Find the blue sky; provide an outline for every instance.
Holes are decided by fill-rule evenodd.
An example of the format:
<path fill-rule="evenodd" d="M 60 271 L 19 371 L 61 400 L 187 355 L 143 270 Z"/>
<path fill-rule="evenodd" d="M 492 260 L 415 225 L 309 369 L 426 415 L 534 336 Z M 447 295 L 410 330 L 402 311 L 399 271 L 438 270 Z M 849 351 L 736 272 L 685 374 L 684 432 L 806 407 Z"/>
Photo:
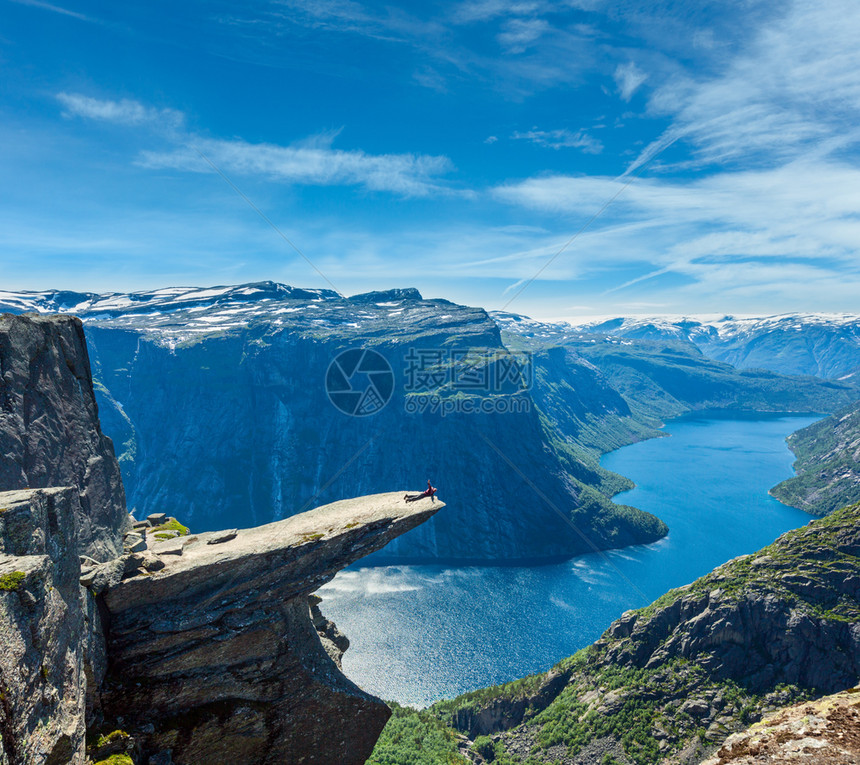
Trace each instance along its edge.
<path fill-rule="evenodd" d="M 0 259 L 3 289 L 127 290 L 176 285 L 215 285 L 270 279 L 300 286 L 332 286 L 344 293 L 415 285 L 427 296 L 549 318 L 620 314 L 728 313 L 754 315 L 794 311 L 860 311 L 860 3 L 833 0 L 823 3 L 619 1 L 459 0 L 388 5 L 347 0 L 86 3 L 75 0 L 0 0 Z M 299 256 L 212 167 L 241 190 L 308 259 Z"/>

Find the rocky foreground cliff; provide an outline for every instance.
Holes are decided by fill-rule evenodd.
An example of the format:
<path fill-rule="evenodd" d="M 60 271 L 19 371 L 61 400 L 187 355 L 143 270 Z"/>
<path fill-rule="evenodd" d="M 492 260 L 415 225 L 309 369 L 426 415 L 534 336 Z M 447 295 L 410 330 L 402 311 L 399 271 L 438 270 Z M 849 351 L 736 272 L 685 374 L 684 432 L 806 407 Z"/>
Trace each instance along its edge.
<path fill-rule="evenodd" d="M 312 593 L 345 566 L 427 520 L 444 505 L 427 499 L 406 504 L 402 492 L 345 500 L 256 529 L 234 529 L 163 540 L 128 535 L 121 485 L 110 441 L 100 434 L 80 322 L 70 318 L 0 318 L 4 405 L 1 419 L 4 469 L 11 486 L 27 481 L 31 487 L 0 492 L 0 765 L 77 765 L 114 756 L 113 762 L 154 765 L 213 763 L 363 763 L 391 712 L 383 702 L 363 692 L 341 674 L 338 661 L 348 642 L 322 614 Z M 34 487 L 57 478 L 67 485 Z"/>
<path fill-rule="evenodd" d="M 422 718 L 398 711 L 399 716 L 427 729 L 429 716 L 443 725 L 434 737 L 447 736 L 452 757 L 456 755 L 456 735 L 464 736 L 460 761 L 571 765 L 694 764 L 717 752 L 730 734 L 741 731 L 763 715 L 795 702 L 855 687 L 860 677 L 860 512 L 858 503 L 788 533 L 757 553 L 730 561 L 690 585 L 671 591 L 644 609 L 624 613 L 594 645 L 563 661 L 547 673 L 436 704 Z M 381 753 L 394 744 L 385 733 L 379 745 Z M 406 724 L 400 719 L 392 730 L 403 730 Z M 408 761 L 382 758 L 372 762 Z"/>
<path fill-rule="evenodd" d="M 745 731 L 730 736 L 714 756 L 705 761 L 701 765 L 784 765 L 789 762 L 798 765 L 854 765 L 860 761 L 860 686 L 816 700 L 804 702 L 781 710 L 768 716 Z"/>

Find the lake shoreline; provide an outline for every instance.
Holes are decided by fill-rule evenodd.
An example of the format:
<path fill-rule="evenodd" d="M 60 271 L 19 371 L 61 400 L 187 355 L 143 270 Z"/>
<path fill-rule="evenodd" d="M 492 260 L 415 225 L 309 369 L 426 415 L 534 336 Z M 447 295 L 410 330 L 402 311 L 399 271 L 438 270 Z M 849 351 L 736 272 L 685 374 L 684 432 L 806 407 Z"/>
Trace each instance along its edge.
<path fill-rule="evenodd" d="M 625 610 L 644 606 L 670 589 L 688 583 L 726 560 L 760 548 L 787 530 L 806 524 L 811 518 L 804 512 L 782 504 L 767 494 L 770 487 L 792 473 L 793 456 L 785 443 L 786 436 L 813 420 L 795 413 L 766 413 L 755 416 L 743 411 L 740 418 L 706 418 L 696 412 L 666 422 L 673 438 L 651 438 L 608 453 L 600 463 L 631 477 L 638 486 L 618 496 L 667 520 L 671 533 L 657 542 L 585 554 L 553 564 L 525 566 L 448 566 L 436 563 L 360 566 L 343 572 L 321 590 L 323 612 L 353 641 L 343 660 L 345 673 L 364 690 L 400 703 L 422 708 L 437 700 L 542 671 L 594 641 Z"/>

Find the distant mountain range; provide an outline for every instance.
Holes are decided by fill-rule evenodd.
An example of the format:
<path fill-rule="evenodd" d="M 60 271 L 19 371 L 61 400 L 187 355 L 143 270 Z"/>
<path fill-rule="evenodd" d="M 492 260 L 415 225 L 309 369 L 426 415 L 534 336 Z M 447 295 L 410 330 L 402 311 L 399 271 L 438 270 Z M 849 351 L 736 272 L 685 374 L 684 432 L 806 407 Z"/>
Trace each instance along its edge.
<path fill-rule="evenodd" d="M 692 345 L 710 358 L 728 363 L 740 369 L 761 368 L 787 374 L 815 375 L 820 377 L 844 379 L 857 374 L 860 369 L 860 314 L 844 314 L 797 313 L 757 318 L 736 318 L 728 316 L 715 320 L 674 317 L 621 317 L 578 324 L 541 322 L 514 313 L 492 312 L 492 316 L 502 329 L 538 339 L 560 342 L 585 335 L 622 338 L 655 343 L 671 341 Z"/>
<path fill-rule="evenodd" d="M 652 435 L 664 419 L 692 410 L 835 411 L 860 397 L 851 379 L 839 382 L 761 371 L 742 371 L 705 355 L 697 344 L 679 336 L 647 339 L 545 323 L 422 297 L 414 288 L 368 293 L 345 298 L 335 292 L 261 283 L 207 288 L 171 288 L 138 293 L 0 292 L 0 312 L 74 313 L 83 320 L 90 351 L 101 422 L 116 445 L 130 507 L 138 513 L 168 512 L 199 531 L 269 522 L 331 500 L 398 489 L 415 490 L 431 477 L 447 504 L 444 513 L 387 546 L 386 557 L 405 560 L 508 561 L 565 557 L 589 550 L 653 541 L 666 533 L 666 526 L 652 515 L 610 501 L 630 481 L 599 467 L 601 453 Z M 388 382 L 379 389 L 371 381 L 384 377 L 386 370 L 332 367 L 340 352 L 356 349 L 376 352 L 390 368 Z M 334 402 L 356 400 L 356 413 L 373 416 L 346 416 Z"/>
<path fill-rule="evenodd" d="M 717 319 L 672 316 L 654 317 L 618 317 L 578 323 L 538 321 L 519 314 L 496 311 L 489 314 L 502 330 L 559 344 L 588 335 L 656 342 L 674 341 L 693 345 L 709 358 L 725 362 L 740 369 L 761 368 L 784 373 L 842 379 L 860 372 L 860 314 L 838 313 L 795 313 L 753 318 L 727 316 Z M 285 310 L 279 301 L 298 300 L 316 304 L 336 304 L 344 298 L 332 290 L 298 288 L 269 281 L 235 286 L 171 288 L 131 293 L 98 293 L 51 290 L 39 292 L 0 292 L 0 312 L 72 313 L 83 318 L 108 318 L 117 326 L 124 322 L 137 327 L 134 317 L 144 314 L 152 318 L 148 329 L 169 328 L 175 336 L 178 329 L 176 318 L 181 318 L 188 336 L 241 326 L 250 319 L 275 318 Z M 421 297 L 415 289 L 402 289 L 350 297 L 350 304 Z M 178 317 L 170 316 L 178 311 L 184 312 Z"/>

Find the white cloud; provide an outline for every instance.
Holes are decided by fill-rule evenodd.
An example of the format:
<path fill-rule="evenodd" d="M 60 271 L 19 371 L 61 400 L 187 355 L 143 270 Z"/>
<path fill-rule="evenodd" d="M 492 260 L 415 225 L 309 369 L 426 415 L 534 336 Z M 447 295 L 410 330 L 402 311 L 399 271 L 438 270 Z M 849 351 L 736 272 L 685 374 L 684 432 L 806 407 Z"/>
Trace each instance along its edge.
<path fill-rule="evenodd" d="M 536 0 L 468 0 L 456 8 L 453 14 L 453 19 L 459 23 L 465 23 L 487 21 L 496 17 L 519 15 L 531 15 L 545 8 L 545 4 Z"/>
<path fill-rule="evenodd" d="M 763 163 L 789 161 L 811 151 L 820 151 L 822 142 L 841 137 L 856 142 L 858 135 L 849 133 L 860 123 L 860 50 L 860 6 L 852 0 L 835 0 L 824 4 L 793 3 L 781 18 L 763 28 L 740 54 L 727 63 L 721 76 L 706 80 L 674 79 L 656 91 L 650 105 L 653 112 L 673 117 L 672 133 L 680 133 L 694 147 L 700 162 L 717 163 L 743 159 Z"/>
<path fill-rule="evenodd" d="M 68 117 L 74 116 L 126 125 L 142 125 L 146 124 L 160 126 L 167 128 L 178 128 L 184 121 L 184 116 L 181 112 L 171 109 L 158 109 L 145 106 L 139 102 L 131 99 L 111 100 L 98 99 L 74 93 L 61 92 L 55 96 L 65 108 L 64 115 Z"/>
<path fill-rule="evenodd" d="M 521 53 L 526 50 L 543 35 L 550 30 L 550 25 L 544 19 L 536 18 L 527 19 L 513 18 L 503 23 L 503 31 L 498 34 L 497 38 L 503 47 L 512 53 Z"/>
<path fill-rule="evenodd" d="M 597 154 L 603 150 L 603 144 L 583 130 L 579 130 L 574 133 L 567 129 L 541 130 L 535 128 L 526 132 L 514 132 L 511 137 L 515 139 L 524 139 L 541 146 L 555 149 L 566 148 L 580 148 L 584 153 Z"/>
<path fill-rule="evenodd" d="M 38 8 L 74 18 L 79 20 L 91 22 L 96 22 L 97 20 L 93 18 L 72 10 L 67 9 L 57 5 L 39 0 L 10 0 L 19 4 Z"/>
<path fill-rule="evenodd" d="M 670 117 L 671 125 L 637 157 L 620 178 L 549 175 L 508 183 L 493 190 L 497 199 L 546 214 L 564 216 L 572 232 L 611 199 L 619 196 L 542 278 L 561 279 L 571 266 L 585 274 L 625 267 L 625 275 L 609 292 L 618 296 L 659 290 L 671 282 L 670 304 L 707 300 L 712 309 L 755 299 L 759 306 L 770 301 L 784 310 L 799 304 L 827 305 L 828 296 L 844 304 L 860 287 L 860 170 L 856 154 L 860 132 L 860 6 L 841 0 L 819 5 L 796 2 L 747 39 L 740 51 L 722 61 L 722 72 L 708 79 L 674 78 L 653 92 L 649 107 L 653 115 Z M 691 161 L 660 166 L 661 178 L 630 178 L 676 142 L 683 142 L 693 150 Z M 620 96 L 631 95 L 639 85 L 634 68 L 616 70 Z"/>
<path fill-rule="evenodd" d="M 660 221 L 670 216 L 677 224 L 722 225 L 748 231 L 767 231 L 782 235 L 794 231 L 820 232 L 819 245 L 834 244 L 846 225 L 860 225 L 855 215 L 860 206 L 860 169 L 846 164 L 799 161 L 777 169 L 728 172 L 687 181 L 652 179 L 638 179 L 622 192 L 608 215 L 615 221 Z M 596 211 L 602 202 L 614 196 L 624 185 L 622 180 L 595 176 L 550 176 L 530 179 L 497 187 L 494 193 L 504 201 L 544 211 L 581 214 L 589 210 Z M 849 242 L 842 241 L 840 246 L 844 249 Z"/>
<path fill-rule="evenodd" d="M 467 0 L 458 5 L 451 16 L 455 23 L 467 23 L 488 21 L 499 17 L 520 16 L 530 16 L 567 11 L 571 8 L 590 11 L 595 10 L 602 4 L 603 0 L 566 0 L 562 3 L 555 0 Z"/>
<path fill-rule="evenodd" d="M 860 289 L 860 261 L 857 244 L 860 240 L 860 168 L 843 163 L 804 159 L 779 168 L 718 174 L 689 181 L 638 179 L 625 188 L 625 180 L 606 177 L 548 176 L 499 186 L 494 192 L 500 200 L 542 212 L 569 216 L 571 232 L 601 208 L 602 204 L 621 192 L 611 206 L 560 260 L 572 260 L 578 270 L 611 269 L 635 263 L 643 266 L 643 275 L 615 284 L 614 292 L 671 274 L 691 280 L 687 292 L 754 296 L 756 286 L 766 295 L 781 295 L 784 307 L 790 295 L 799 301 L 809 288 L 809 299 L 823 300 L 828 288 L 843 299 L 849 289 Z M 547 278 L 562 278 L 570 266 L 556 263 Z M 679 292 L 676 297 L 681 304 L 690 298 Z"/>
<path fill-rule="evenodd" d="M 417 154 L 368 154 L 360 150 L 339 150 L 331 147 L 341 129 L 318 134 L 286 146 L 264 143 L 254 144 L 238 139 L 227 140 L 207 139 L 179 130 L 184 122 L 184 114 L 171 109 L 156 109 L 129 99 L 103 100 L 77 94 L 59 93 L 56 98 L 64 105 L 66 115 L 125 125 L 167 129 L 168 138 L 175 146 L 166 150 L 144 150 L 136 163 L 145 168 L 168 168 L 196 172 L 211 172 L 212 168 L 197 152 L 202 153 L 218 168 L 226 173 L 261 176 L 283 182 L 317 185 L 359 185 L 371 190 L 390 191 L 411 196 L 422 196 L 434 193 L 447 193 L 436 178 L 454 169 L 448 157 Z"/>
<path fill-rule="evenodd" d="M 371 155 L 359 150 L 346 151 L 333 149 L 322 141 L 306 141 L 290 146 L 270 144 L 254 144 L 239 140 L 217 140 L 207 139 L 167 151 L 143 151 L 139 161 L 140 166 L 151 168 L 169 168 L 197 172 L 211 172 L 211 167 L 197 154 L 198 149 L 218 168 L 228 174 L 264 176 L 277 181 L 315 185 L 360 185 L 372 190 L 390 191 L 406 195 L 419 196 L 444 191 L 434 178 L 451 170 L 453 166 L 447 157 L 409 154 Z"/>
<path fill-rule="evenodd" d="M 614 78 L 620 95 L 623 100 L 629 102 L 634 92 L 647 80 L 647 75 L 638 68 L 634 62 L 630 62 L 626 64 L 619 64 L 614 73 Z"/>

